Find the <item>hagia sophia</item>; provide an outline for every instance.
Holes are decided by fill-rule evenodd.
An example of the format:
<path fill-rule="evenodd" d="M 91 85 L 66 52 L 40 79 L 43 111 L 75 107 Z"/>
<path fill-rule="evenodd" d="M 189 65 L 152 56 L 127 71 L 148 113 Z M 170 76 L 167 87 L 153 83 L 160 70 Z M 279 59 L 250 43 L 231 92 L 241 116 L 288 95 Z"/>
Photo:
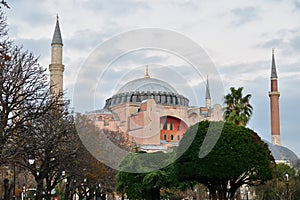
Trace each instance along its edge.
<path fill-rule="evenodd" d="M 173 146 L 177 146 L 185 131 L 191 126 L 202 120 L 217 121 L 223 120 L 222 113 L 222 106 L 218 104 L 211 106 L 211 98 L 208 77 L 206 83 L 206 91 L 202 93 L 206 103 L 203 107 L 193 106 L 189 105 L 189 98 L 178 93 L 175 88 L 166 82 L 152 77 L 148 65 L 143 73 L 140 77 L 123 85 L 112 97 L 108 97 L 103 108 L 85 113 L 86 115 L 93 119 L 97 127 L 126 134 L 142 149 L 149 152 L 161 150 L 166 151 Z M 286 147 L 282 146 L 280 140 L 280 136 L 279 99 L 280 95 L 278 87 L 278 78 L 276 70 L 274 48 L 272 51 L 271 74 L 271 88 L 269 93 L 270 101 L 271 125 L 271 142 L 265 141 L 268 145 L 276 162 L 282 162 L 294 167 L 299 167 L 299 159 L 296 154 Z M 62 51 L 63 44 L 58 19 L 57 19 L 54 33 L 51 45 L 51 63 L 49 66 L 51 84 L 55 85 L 55 93 L 63 90 L 63 78 L 64 66 L 62 63 L 63 56 Z"/>
<path fill-rule="evenodd" d="M 129 82 L 119 89 L 119 91 L 110 98 L 107 99 L 104 108 L 86 114 L 93 116 L 96 124 L 100 129 L 105 129 L 122 133 L 128 134 L 141 149 L 148 151 L 163 150 L 167 150 L 168 147 L 177 146 L 183 135 L 191 125 L 203 120 L 217 121 L 222 120 L 222 109 L 221 105 L 214 105 L 212 108 L 210 104 L 211 100 L 207 79 L 206 95 L 205 99 L 206 103 L 205 107 L 190 106 L 188 98 L 180 94 L 169 84 L 161 80 L 150 77 L 147 66 L 146 72 L 143 78 L 139 78 Z"/>

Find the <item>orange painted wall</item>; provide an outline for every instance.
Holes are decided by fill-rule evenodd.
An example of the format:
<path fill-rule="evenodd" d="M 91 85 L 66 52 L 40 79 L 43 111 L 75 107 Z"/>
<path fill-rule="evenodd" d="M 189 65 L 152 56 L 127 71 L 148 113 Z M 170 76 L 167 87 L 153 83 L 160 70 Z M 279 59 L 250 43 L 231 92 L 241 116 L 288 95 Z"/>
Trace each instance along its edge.
<path fill-rule="evenodd" d="M 165 116 L 160 118 L 161 129 L 160 132 L 160 139 L 169 142 L 177 142 L 181 140 L 184 133 L 187 131 L 188 127 L 185 122 L 177 118 L 169 116 Z M 167 129 L 168 130 L 164 130 L 163 127 L 165 123 L 167 125 L 165 125 Z M 170 125 L 173 124 L 173 126 L 172 131 Z M 173 135 L 173 140 L 172 138 Z"/>

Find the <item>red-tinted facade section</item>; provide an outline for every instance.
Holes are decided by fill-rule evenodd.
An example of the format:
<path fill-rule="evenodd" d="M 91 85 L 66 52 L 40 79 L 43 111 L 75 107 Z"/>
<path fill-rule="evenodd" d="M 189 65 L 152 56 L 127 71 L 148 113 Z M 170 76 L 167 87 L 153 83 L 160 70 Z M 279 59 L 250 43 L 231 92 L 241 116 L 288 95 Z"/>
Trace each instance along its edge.
<path fill-rule="evenodd" d="M 181 140 L 184 133 L 187 131 L 188 127 L 185 122 L 177 118 L 169 116 L 165 116 L 160 118 L 160 124 L 161 128 L 160 133 L 160 139 L 167 142 L 177 142 Z"/>

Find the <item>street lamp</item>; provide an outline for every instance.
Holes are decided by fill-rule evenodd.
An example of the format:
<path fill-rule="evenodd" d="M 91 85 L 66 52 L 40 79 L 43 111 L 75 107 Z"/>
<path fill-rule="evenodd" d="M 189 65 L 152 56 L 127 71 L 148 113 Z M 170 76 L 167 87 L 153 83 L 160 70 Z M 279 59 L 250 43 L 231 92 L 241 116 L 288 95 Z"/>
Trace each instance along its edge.
<path fill-rule="evenodd" d="M 67 183 L 66 173 L 63 169 L 62 173 L 62 177 L 64 182 Z"/>
<path fill-rule="evenodd" d="M 28 161 L 30 165 L 33 165 L 35 161 L 35 159 L 31 158 L 29 158 Z"/>
<path fill-rule="evenodd" d="M 211 199 L 210 196 L 210 191 L 208 189 L 207 194 L 209 200 Z"/>
<path fill-rule="evenodd" d="M 230 180 L 228 180 L 227 185 L 227 195 L 229 199 L 231 195 L 230 190 L 231 189 Z"/>
<path fill-rule="evenodd" d="M 15 194 L 16 186 L 16 165 L 14 162 L 13 167 L 13 181 L 14 179 L 13 188 L 13 200 L 17 199 L 16 198 L 16 192 Z"/>
<path fill-rule="evenodd" d="M 248 200 L 248 198 L 249 186 L 247 185 L 245 186 L 246 200 Z"/>
<path fill-rule="evenodd" d="M 23 193 L 24 199 L 27 199 L 27 194 L 28 196 L 27 192 L 29 190 L 26 191 L 27 184 L 25 181 L 25 185 L 23 187 Z M 31 158 L 28 158 L 28 162 L 30 166 L 34 164 L 35 163 L 35 159 L 33 157 L 29 157 Z M 35 193 L 34 194 L 35 196 Z"/>
<path fill-rule="evenodd" d="M 286 170 L 285 175 L 286 190 L 286 200 L 289 200 L 289 174 Z"/>

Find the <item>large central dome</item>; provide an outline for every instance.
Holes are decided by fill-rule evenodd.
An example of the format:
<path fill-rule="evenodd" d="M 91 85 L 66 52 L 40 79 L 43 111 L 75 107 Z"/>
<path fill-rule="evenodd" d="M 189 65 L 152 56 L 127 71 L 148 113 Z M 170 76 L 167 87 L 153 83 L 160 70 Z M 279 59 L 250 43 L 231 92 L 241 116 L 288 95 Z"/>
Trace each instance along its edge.
<path fill-rule="evenodd" d="M 129 82 L 127 83 L 118 90 L 117 94 L 135 91 L 136 92 L 162 92 L 173 93 L 177 94 L 177 92 L 172 86 L 165 82 L 157 79 L 151 78 L 141 78 Z"/>
<path fill-rule="evenodd" d="M 188 106 L 189 102 L 187 98 L 182 95 L 178 94 L 178 92 L 169 84 L 163 81 L 154 78 L 150 78 L 147 67 L 145 77 L 143 78 L 136 79 L 127 83 L 118 90 L 117 93 L 110 98 L 106 100 L 105 108 L 109 108 L 115 106 L 123 104 L 132 103 L 137 104 L 141 103 L 145 100 L 150 99 L 154 99 L 157 104 L 169 105 Z"/>

